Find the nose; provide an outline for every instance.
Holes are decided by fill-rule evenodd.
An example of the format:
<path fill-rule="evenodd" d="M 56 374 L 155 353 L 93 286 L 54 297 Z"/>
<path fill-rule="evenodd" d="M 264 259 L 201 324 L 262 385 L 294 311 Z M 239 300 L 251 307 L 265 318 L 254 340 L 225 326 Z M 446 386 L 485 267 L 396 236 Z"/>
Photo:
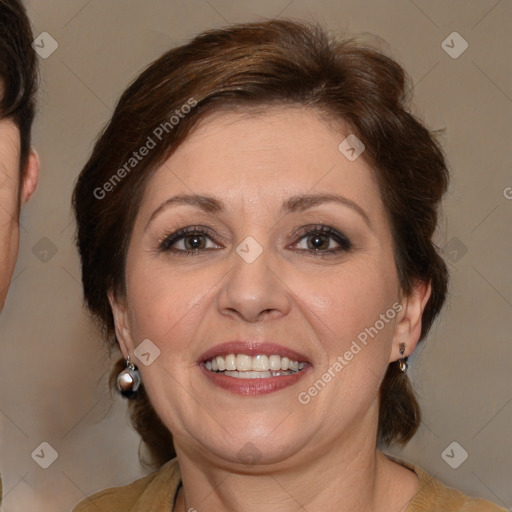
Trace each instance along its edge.
<path fill-rule="evenodd" d="M 263 250 L 256 260 L 248 262 L 236 253 L 233 254 L 233 266 L 226 276 L 218 295 L 218 308 L 221 314 L 238 318 L 251 323 L 257 322 L 267 319 L 275 319 L 286 315 L 290 312 L 291 298 L 290 291 L 280 275 L 279 267 L 276 263 L 271 261 L 267 250 Z"/>

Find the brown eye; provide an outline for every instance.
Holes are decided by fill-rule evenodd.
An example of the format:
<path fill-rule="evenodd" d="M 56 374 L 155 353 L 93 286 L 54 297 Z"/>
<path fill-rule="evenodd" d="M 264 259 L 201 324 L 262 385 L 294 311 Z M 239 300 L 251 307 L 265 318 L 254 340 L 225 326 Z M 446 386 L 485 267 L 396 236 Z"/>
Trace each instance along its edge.
<path fill-rule="evenodd" d="M 315 250 L 324 250 L 329 248 L 329 241 L 330 237 L 323 234 L 316 234 L 307 236 L 308 244 L 308 249 Z"/>
<path fill-rule="evenodd" d="M 350 241 L 346 236 L 327 226 L 316 226 L 304 233 L 296 244 L 299 250 L 309 252 L 313 254 L 331 254 L 349 250 L 352 245 Z"/>
<path fill-rule="evenodd" d="M 203 234 L 195 234 L 193 235 L 187 235 L 182 238 L 184 242 L 185 249 L 189 250 L 193 250 L 204 249 L 206 246 L 206 240 Z"/>
<path fill-rule="evenodd" d="M 198 254 L 208 250 L 219 248 L 219 246 L 213 242 L 213 238 L 205 228 L 195 226 L 181 229 L 165 237 L 160 243 L 158 247 L 159 251 L 164 252 L 168 252 L 178 254 Z"/>

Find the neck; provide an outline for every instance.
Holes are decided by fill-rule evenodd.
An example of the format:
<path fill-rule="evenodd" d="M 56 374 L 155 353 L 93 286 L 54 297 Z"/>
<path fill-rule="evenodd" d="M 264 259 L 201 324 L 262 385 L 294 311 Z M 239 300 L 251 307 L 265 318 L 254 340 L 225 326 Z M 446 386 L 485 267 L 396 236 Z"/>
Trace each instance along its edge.
<path fill-rule="evenodd" d="M 256 512 L 275 511 L 276 507 L 282 512 L 295 512 L 299 510 L 335 510 L 339 512 L 385 512 L 389 510 L 404 510 L 416 492 L 418 484 L 416 474 L 391 461 L 375 449 L 375 436 L 359 435 L 356 441 L 351 436 L 317 453 L 315 457 L 297 457 L 282 464 L 259 465 L 247 468 L 236 464 L 229 464 L 208 460 L 186 450 L 177 449 L 183 485 L 176 507 L 176 512 L 211 510 L 222 512 L 241 510 L 245 512 Z"/>

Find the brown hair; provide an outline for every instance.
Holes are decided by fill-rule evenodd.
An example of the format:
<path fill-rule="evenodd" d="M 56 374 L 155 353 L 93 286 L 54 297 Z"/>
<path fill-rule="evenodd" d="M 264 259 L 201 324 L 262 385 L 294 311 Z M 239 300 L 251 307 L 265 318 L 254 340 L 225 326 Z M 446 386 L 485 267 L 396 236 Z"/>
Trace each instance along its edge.
<path fill-rule="evenodd" d="M 111 120 L 97 141 L 90 158 L 80 175 L 74 191 L 73 202 L 78 225 L 77 240 L 82 262 L 82 277 L 86 304 L 104 328 L 111 346 L 115 346 L 114 323 L 107 296 L 108 289 L 123 295 L 126 252 L 133 225 L 145 187 L 152 174 L 176 149 L 206 114 L 221 109 L 295 105 L 305 106 L 328 118 L 345 122 L 367 147 L 363 155 L 374 170 L 392 227 L 395 259 L 401 287 L 407 295 L 416 281 L 431 282 L 433 291 L 423 313 L 421 339 L 425 337 L 445 300 L 448 278 L 447 269 L 432 240 L 437 221 L 437 208 L 447 187 L 448 173 L 443 153 L 431 132 L 409 112 L 410 85 L 404 71 L 395 61 L 355 39 L 334 39 L 318 25 L 286 20 L 270 20 L 203 32 L 187 44 L 168 51 L 146 69 L 121 96 Z M 381 386 L 378 441 L 385 444 L 396 441 L 406 444 L 419 426 L 420 411 L 407 377 L 392 362 Z M 141 386 L 141 391 L 130 404 L 132 420 L 158 466 L 173 456 L 171 435 L 161 423 Z M 166 126 L 156 147 L 128 173 L 125 164 L 157 129 Z M 121 180 L 111 180 L 124 167 Z M 121 360 L 114 369 L 113 376 L 123 367 Z M 179 123 L 171 125 L 172 116 L 179 116 Z M 194 107 L 182 116 L 187 104 Z"/>
<path fill-rule="evenodd" d="M 0 0 L 0 119 L 12 118 L 20 132 L 21 147 L 20 152 L 20 180 L 25 168 L 30 150 L 31 140 L 31 128 L 35 112 L 35 95 L 38 84 L 38 75 L 37 56 L 31 46 L 34 39 L 29 21 L 25 9 L 19 0 Z"/>

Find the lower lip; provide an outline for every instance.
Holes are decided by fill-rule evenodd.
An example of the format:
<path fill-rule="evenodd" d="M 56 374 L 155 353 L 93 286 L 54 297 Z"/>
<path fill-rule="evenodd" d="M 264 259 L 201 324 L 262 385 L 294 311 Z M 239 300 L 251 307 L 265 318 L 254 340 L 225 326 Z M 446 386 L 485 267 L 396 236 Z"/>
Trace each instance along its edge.
<path fill-rule="evenodd" d="M 303 369 L 292 375 L 263 378 L 249 379 L 240 379 L 233 377 L 227 376 L 222 373 L 217 373 L 207 370 L 203 363 L 200 366 L 201 370 L 209 380 L 213 384 L 234 394 L 249 396 L 253 396 L 269 394 L 283 389 L 293 385 L 299 381 L 306 373 L 309 373 L 310 366 L 306 365 Z"/>

